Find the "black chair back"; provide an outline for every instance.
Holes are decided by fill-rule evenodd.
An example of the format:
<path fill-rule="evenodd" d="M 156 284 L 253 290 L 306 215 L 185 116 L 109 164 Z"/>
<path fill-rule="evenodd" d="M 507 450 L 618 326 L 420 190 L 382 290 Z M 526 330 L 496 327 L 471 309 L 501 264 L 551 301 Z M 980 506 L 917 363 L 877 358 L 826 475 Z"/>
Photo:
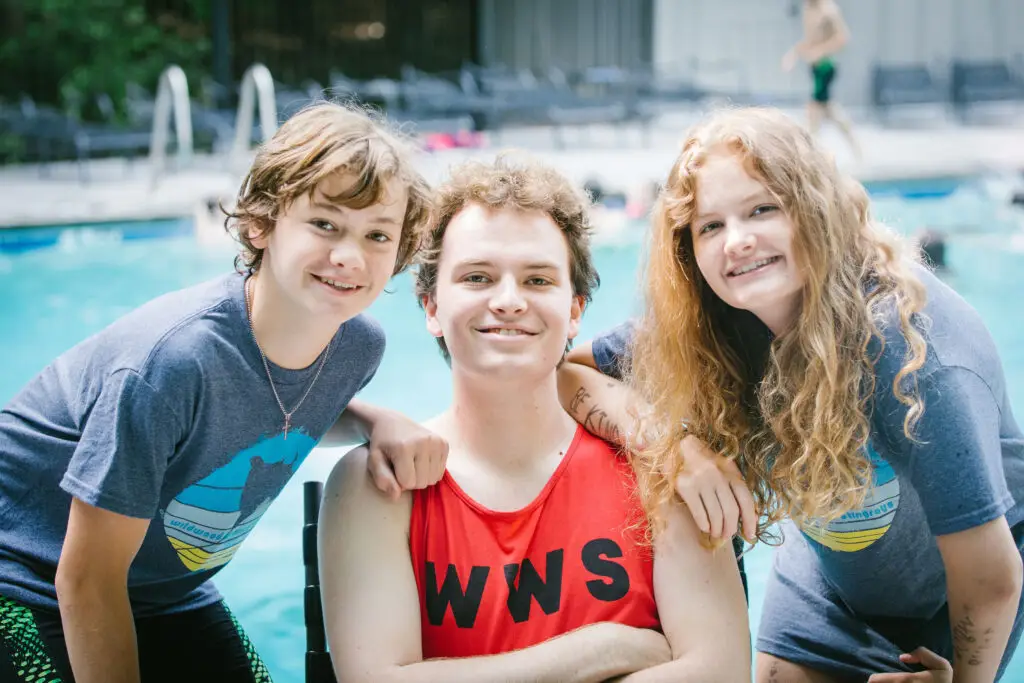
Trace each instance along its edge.
<path fill-rule="evenodd" d="M 306 636 L 305 677 L 306 683 L 336 683 L 331 660 L 327 647 L 320 590 L 317 547 L 317 536 L 318 520 L 322 491 L 322 483 L 318 481 L 306 481 L 303 488 L 304 504 L 304 520 L 302 541 L 303 559 L 305 570 L 304 609 L 304 617 Z"/>

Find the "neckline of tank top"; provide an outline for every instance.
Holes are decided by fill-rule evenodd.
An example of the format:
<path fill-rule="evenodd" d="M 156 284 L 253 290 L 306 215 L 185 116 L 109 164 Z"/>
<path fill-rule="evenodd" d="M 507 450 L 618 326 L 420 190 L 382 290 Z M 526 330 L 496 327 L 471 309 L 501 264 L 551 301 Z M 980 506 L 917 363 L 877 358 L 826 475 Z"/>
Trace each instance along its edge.
<path fill-rule="evenodd" d="M 494 510 L 479 502 L 467 493 L 457 482 L 446 468 L 441 481 L 448 486 L 468 506 L 481 515 L 497 519 L 512 519 L 530 512 L 543 503 L 550 495 L 552 491 L 564 474 L 576 452 L 588 433 L 581 425 L 577 425 L 573 438 L 566 452 L 558 466 L 536 496 L 526 505 L 515 510 Z"/>

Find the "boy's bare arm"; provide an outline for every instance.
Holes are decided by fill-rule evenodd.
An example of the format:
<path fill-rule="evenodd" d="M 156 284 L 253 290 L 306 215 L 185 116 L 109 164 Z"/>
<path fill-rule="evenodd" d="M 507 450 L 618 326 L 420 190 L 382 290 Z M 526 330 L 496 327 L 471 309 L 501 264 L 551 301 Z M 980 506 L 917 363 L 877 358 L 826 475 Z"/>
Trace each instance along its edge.
<path fill-rule="evenodd" d="M 82 683 L 138 683 L 140 673 L 134 620 L 128 596 L 127 579 L 129 568 L 145 537 L 150 521 L 128 517 L 98 508 L 73 497 L 67 531 L 55 578 L 55 585 L 69 658 L 75 679 Z"/>
<path fill-rule="evenodd" d="M 661 624 L 672 649 L 673 659 L 669 662 L 637 672 L 620 679 L 625 683 L 737 683 L 750 680 L 751 673 L 749 624 L 746 603 L 736 560 L 729 545 L 714 551 L 706 547 L 691 516 L 680 502 L 672 500 L 664 508 L 666 525 L 655 538 L 654 588 Z"/>

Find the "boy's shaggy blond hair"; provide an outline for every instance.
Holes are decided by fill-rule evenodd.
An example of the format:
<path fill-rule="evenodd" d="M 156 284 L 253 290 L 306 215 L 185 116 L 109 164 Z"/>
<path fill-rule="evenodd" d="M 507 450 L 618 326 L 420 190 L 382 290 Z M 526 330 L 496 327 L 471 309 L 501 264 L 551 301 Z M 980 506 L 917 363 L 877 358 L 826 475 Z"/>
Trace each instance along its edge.
<path fill-rule="evenodd" d="M 288 119 L 270 140 L 261 146 L 250 170 L 242 184 L 234 211 L 227 211 L 225 226 L 243 246 L 235 265 L 241 270 L 257 272 L 262 262 L 264 251 L 253 246 L 252 237 L 272 232 L 279 214 L 301 195 L 311 195 L 322 181 L 338 172 L 352 176 L 357 180 L 344 192 L 327 200 L 352 209 L 361 209 L 386 200 L 387 183 L 397 177 L 409 193 L 394 272 L 399 273 L 410 264 L 419 246 L 432 205 L 432 192 L 426 181 L 413 166 L 411 148 L 401 135 L 391 129 L 385 121 L 358 107 L 321 101 L 309 106 Z"/>

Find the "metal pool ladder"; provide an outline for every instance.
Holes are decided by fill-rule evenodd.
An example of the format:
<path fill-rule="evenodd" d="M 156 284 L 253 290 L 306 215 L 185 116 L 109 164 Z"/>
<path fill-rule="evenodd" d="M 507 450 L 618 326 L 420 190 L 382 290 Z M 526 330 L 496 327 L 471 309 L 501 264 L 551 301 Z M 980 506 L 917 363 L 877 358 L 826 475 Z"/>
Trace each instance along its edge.
<path fill-rule="evenodd" d="M 262 141 L 268 141 L 277 130 L 277 113 L 274 81 L 269 70 L 262 64 L 257 63 L 250 66 L 242 77 L 240 97 L 236 118 L 234 143 L 231 150 L 229 161 L 232 167 L 249 152 L 253 126 L 253 110 L 254 104 L 258 109 Z"/>
<path fill-rule="evenodd" d="M 193 144 L 191 109 L 187 80 L 184 72 L 178 65 L 170 65 L 162 73 L 159 79 L 154 111 L 150 150 L 150 166 L 155 184 L 164 171 L 166 163 L 166 148 L 170 132 L 170 118 L 173 112 L 177 146 L 177 156 L 180 169 L 191 161 L 194 149 Z"/>

